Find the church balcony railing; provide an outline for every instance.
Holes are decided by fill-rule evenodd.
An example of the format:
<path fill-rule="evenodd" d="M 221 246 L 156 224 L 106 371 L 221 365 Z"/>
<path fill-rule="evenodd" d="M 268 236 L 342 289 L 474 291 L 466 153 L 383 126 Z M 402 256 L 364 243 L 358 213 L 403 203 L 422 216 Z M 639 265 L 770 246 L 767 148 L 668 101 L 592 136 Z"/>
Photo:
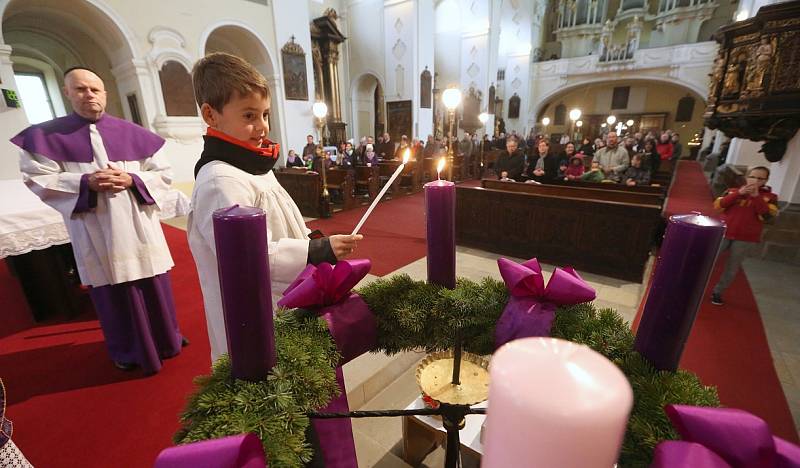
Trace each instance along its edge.
<path fill-rule="evenodd" d="M 713 41 L 696 43 L 652 48 L 640 48 L 633 52 L 632 57 L 612 54 L 603 60 L 599 54 L 532 63 L 531 74 L 534 81 L 540 80 L 541 86 L 551 86 L 544 83 L 549 83 L 556 88 L 572 82 L 597 79 L 594 75 L 608 75 L 612 80 L 630 74 L 662 77 L 666 75 L 672 78 L 679 78 L 694 84 L 695 90 L 707 87 L 709 73 L 719 46 Z"/>
<path fill-rule="evenodd" d="M 715 3 L 713 0 L 659 0 L 658 14 L 664 13 L 680 8 L 694 7 L 702 5 L 707 5 Z"/>

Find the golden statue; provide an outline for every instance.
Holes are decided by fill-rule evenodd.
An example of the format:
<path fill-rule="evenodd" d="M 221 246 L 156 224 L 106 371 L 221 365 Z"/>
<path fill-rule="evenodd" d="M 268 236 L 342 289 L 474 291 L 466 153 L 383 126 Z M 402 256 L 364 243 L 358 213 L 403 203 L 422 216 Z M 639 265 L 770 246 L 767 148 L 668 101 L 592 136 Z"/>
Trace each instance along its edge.
<path fill-rule="evenodd" d="M 768 37 L 762 37 L 761 42 L 755 52 L 754 63 L 748 70 L 746 81 L 746 89 L 750 91 L 759 91 L 762 89 L 764 77 L 772 60 L 775 48 Z"/>
<path fill-rule="evenodd" d="M 724 73 L 724 58 L 720 53 L 714 61 L 714 65 L 712 69 L 712 73 L 709 75 L 710 79 L 709 88 L 709 99 L 714 100 L 719 86 L 722 81 Z"/>
<path fill-rule="evenodd" d="M 740 55 L 731 60 L 727 68 L 724 79 L 723 90 L 723 95 L 732 95 L 737 93 L 740 91 L 741 83 L 739 74 L 740 72 Z"/>

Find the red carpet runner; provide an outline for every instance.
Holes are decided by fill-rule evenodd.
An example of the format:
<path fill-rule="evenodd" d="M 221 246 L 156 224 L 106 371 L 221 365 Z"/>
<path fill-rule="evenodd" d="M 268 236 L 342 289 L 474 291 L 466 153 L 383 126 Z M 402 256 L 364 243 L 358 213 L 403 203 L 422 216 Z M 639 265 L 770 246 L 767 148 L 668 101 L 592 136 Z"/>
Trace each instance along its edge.
<path fill-rule="evenodd" d="M 722 404 L 726 406 L 744 409 L 764 418 L 777 436 L 797 442 L 798 436 L 792 416 L 775 369 L 758 308 L 745 275 L 741 271 L 725 294 L 725 305 L 721 307 L 709 304 L 708 297 L 721 272 L 719 261 L 708 286 L 705 297 L 685 349 L 680 366 L 697 374 L 704 384 L 717 386 Z M 699 211 L 705 214 L 717 214 L 713 208 L 711 194 L 699 164 L 693 161 L 680 161 L 673 186 L 669 195 L 665 212 L 671 214 Z M 639 315 L 633 323 L 634 329 L 638 326 Z"/>
<path fill-rule="evenodd" d="M 372 262 L 371 275 L 383 276 L 426 256 L 426 229 L 424 213 L 424 192 L 408 196 L 402 196 L 386 201 L 380 202 L 361 229 L 360 233 L 364 235 L 364 239 L 360 242 L 354 258 L 369 258 Z M 315 220 L 307 225 L 312 229 L 318 229 L 327 235 L 334 234 L 350 234 L 369 206 L 336 213 L 331 218 Z"/>
<path fill-rule="evenodd" d="M 198 279 L 184 231 L 163 226 L 176 266 L 171 272 L 179 323 L 182 331 L 192 342 L 182 354 L 166 362 L 161 372 L 154 377 L 144 378 L 137 372 L 125 372 L 115 369 L 108 358 L 97 320 L 89 313 L 75 321 L 43 324 L 0 338 L 0 375 L 4 380 L 9 400 L 6 414 L 15 424 L 13 439 L 34 466 L 51 468 L 72 467 L 151 467 L 159 451 L 172 444 L 171 438 L 178 426 L 178 416 L 192 387 L 192 378 L 209 371 L 210 353 Z M 16 279 L 11 278 L 4 262 L 0 262 L 0 293 L 4 299 L 3 319 L 30 323 L 29 313 Z M 4 325 L 0 337 L 10 332 Z"/>

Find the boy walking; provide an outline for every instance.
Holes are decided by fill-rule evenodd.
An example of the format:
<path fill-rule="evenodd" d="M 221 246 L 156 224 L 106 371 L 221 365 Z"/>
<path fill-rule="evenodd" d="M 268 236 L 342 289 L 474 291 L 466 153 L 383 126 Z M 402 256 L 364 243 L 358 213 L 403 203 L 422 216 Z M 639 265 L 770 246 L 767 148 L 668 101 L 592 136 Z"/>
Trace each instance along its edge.
<path fill-rule="evenodd" d="M 711 297 L 711 303 L 715 305 L 723 305 L 722 294 L 733 281 L 749 249 L 756 243 L 760 242 L 763 223 L 767 218 L 776 216 L 778 211 L 777 196 L 765 185 L 769 177 L 770 172 L 768 168 L 760 166 L 749 169 L 746 176 L 746 184 L 742 187 L 730 189 L 715 201 L 713 206 L 724 211 L 722 217 L 726 222 L 727 228 L 720 251 L 729 250 L 730 254 L 727 263 L 719 281 L 714 288 Z"/>

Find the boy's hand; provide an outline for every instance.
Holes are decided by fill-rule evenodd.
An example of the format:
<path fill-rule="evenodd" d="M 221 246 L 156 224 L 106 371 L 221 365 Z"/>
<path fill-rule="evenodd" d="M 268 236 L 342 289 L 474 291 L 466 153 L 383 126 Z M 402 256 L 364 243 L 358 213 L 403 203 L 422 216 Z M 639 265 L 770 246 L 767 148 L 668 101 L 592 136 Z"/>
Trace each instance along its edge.
<path fill-rule="evenodd" d="M 357 242 L 363 239 L 363 235 L 359 234 L 353 235 L 333 235 L 329 237 L 331 247 L 337 259 L 341 259 L 346 257 L 353 253 L 357 247 Z"/>

